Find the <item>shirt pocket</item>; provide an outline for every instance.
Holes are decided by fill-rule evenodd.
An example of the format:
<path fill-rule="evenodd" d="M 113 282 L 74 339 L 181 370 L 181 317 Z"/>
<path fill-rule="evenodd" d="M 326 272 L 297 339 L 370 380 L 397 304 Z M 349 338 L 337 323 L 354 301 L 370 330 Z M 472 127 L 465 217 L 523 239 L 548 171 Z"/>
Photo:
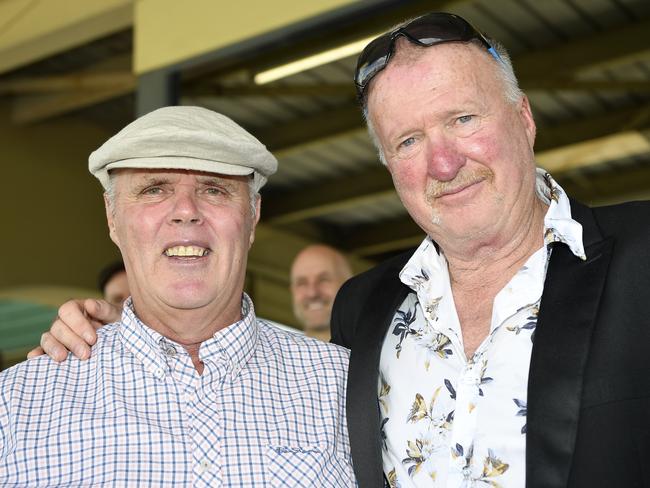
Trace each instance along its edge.
<path fill-rule="evenodd" d="M 276 488 L 296 488 L 300 487 L 329 488 L 348 488 L 357 486 L 351 463 L 342 457 L 318 445 L 306 445 L 302 446 L 269 446 L 267 450 L 267 478 L 270 486 Z"/>

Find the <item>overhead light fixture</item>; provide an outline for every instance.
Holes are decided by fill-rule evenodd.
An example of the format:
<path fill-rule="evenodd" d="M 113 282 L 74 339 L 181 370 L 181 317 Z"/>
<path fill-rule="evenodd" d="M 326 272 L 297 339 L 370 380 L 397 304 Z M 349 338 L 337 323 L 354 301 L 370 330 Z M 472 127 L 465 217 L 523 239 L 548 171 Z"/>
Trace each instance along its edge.
<path fill-rule="evenodd" d="M 377 36 L 372 36 L 367 38 L 316 54 L 276 67 L 257 73 L 254 77 L 254 82 L 258 85 L 264 84 L 322 65 L 356 54 L 362 51 L 364 47 Z"/>

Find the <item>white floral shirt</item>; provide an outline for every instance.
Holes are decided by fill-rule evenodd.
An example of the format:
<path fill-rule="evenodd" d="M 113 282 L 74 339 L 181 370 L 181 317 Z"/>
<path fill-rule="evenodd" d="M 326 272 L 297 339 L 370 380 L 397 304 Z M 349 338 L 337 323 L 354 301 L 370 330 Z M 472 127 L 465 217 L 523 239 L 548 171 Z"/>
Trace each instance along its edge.
<path fill-rule="evenodd" d="M 471 358 L 465 357 L 459 320 L 453 299 L 446 259 L 429 238 L 425 239 L 400 274 L 401 281 L 413 290 L 397 310 L 382 348 L 378 389 L 382 423 L 384 472 L 391 487 L 523 487 L 525 483 L 526 413 L 528 373 L 539 305 L 543 289 L 551 242 L 558 241 L 567 244 L 576 256 L 585 259 L 581 225 L 571 218 L 569 200 L 557 183 L 543 170 L 537 169 L 537 195 L 549 206 L 544 221 L 544 246 L 532 255 L 494 299 L 490 332 Z"/>

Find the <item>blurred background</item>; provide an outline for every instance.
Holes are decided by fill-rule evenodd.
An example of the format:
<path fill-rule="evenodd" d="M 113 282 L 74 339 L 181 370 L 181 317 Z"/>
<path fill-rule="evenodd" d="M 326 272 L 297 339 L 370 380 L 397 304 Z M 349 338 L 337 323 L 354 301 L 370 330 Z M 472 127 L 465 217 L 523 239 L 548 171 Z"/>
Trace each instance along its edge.
<path fill-rule="evenodd" d="M 35 345 L 65 299 L 98 295 L 96 285 L 98 270 L 119 256 L 107 234 L 100 185 L 87 171 L 87 155 L 137 116 L 164 105 L 200 105 L 228 115 L 260 139 L 279 158 L 279 170 L 263 190 L 262 218 L 249 259 L 247 289 L 255 301 L 258 315 L 296 327 L 289 291 L 289 264 L 298 251 L 311 242 L 326 242 L 346 252 L 356 272 L 419 243 L 424 234 L 409 218 L 393 190 L 388 172 L 381 166 L 366 133 L 356 101 L 352 79 L 356 56 L 371 37 L 407 18 L 438 9 L 459 13 L 509 49 L 522 87 L 529 95 L 538 126 L 537 151 L 539 165 L 548 169 L 573 197 L 593 205 L 650 197 L 650 2 L 646 0 L 464 0 L 453 1 L 355 0 L 194 0 L 188 3 L 171 0 L 0 0 L 0 147 L 2 231 L 0 242 L 0 369 L 23 359 L 26 351 Z"/>

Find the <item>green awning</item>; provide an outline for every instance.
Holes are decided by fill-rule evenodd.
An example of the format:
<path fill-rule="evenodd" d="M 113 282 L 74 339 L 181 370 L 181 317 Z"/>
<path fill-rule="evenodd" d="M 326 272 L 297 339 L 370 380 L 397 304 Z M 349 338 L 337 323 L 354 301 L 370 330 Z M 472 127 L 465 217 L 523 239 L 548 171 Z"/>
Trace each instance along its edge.
<path fill-rule="evenodd" d="M 39 345 L 41 334 L 49 328 L 57 313 L 57 309 L 54 307 L 22 301 L 10 300 L 1 299 L 0 302 L 0 351 L 8 351 L 18 349 L 30 348 Z"/>

